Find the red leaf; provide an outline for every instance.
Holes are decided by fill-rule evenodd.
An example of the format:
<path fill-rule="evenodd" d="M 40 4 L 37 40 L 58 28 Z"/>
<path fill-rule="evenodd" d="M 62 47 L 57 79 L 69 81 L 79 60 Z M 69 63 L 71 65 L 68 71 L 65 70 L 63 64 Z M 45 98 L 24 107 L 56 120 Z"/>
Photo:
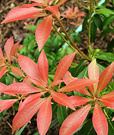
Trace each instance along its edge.
<path fill-rule="evenodd" d="M 55 80 L 57 81 L 53 81 L 50 86 L 50 88 L 55 86 L 63 82 L 63 80 Z"/>
<path fill-rule="evenodd" d="M 12 66 L 11 65 L 11 69 L 13 73 L 21 76 L 25 77 L 23 73 L 20 68 Z"/>
<path fill-rule="evenodd" d="M 12 106 L 18 99 L 8 99 L 6 100 L 0 100 L 0 113 L 5 110 L 6 110 Z"/>
<path fill-rule="evenodd" d="M 40 4 L 41 5 L 46 6 L 46 3 L 45 5 L 44 0 L 31 0 L 29 1 L 33 1 Z"/>
<path fill-rule="evenodd" d="M 59 18 L 59 13 L 58 6 L 49 6 L 44 9 L 47 10 L 51 12 L 56 16 Z"/>
<path fill-rule="evenodd" d="M 40 75 L 42 79 L 45 83 L 47 86 L 48 80 L 48 61 L 46 56 L 44 52 L 44 50 L 43 50 L 40 55 L 38 61 L 38 68 Z"/>
<path fill-rule="evenodd" d="M 37 81 L 38 86 L 39 86 L 43 87 L 44 85 L 40 77 L 39 70 L 38 72 L 38 67 L 34 61 L 29 58 L 25 56 L 23 56 L 19 54 L 18 55 L 18 61 L 20 66 L 25 73 L 31 78 Z"/>
<path fill-rule="evenodd" d="M 113 61 L 111 65 L 110 65 L 105 69 L 104 70 L 101 74 L 99 78 L 98 88 L 97 93 L 99 93 L 107 86 L 111 79 L 113 74 L 114 67 L 114 63 Z"/>
<path fill-rule="evenodd" d="M 73 106 L 71 101 L 70 100 L 68 96 L 62 93 L 58 93 L 53 91 L 51 91 L 51 95 L 52 95 L 54 101 L 64 106 L 66 106 L 74 110 L 75 110 L 74 106 Z"/>
<path fill-rule="evenodd" d="M 85 97 L 74 96 L 70 96 L 69 98 L 71 101 L 73 105 L 74 106 L 78 106 L 83 105 L 92 100 L 93 99 L 83 98 Z"/>
<path fill-rule="evenodd" d="M 66 1 L 67 0 L 60 0 L 60 1 L 55 5 L 59 7 L 59 6 L 63 5 Z"/>
<path fill-rule="evenodd" d="M 72 76 L 70 72 L 68 70 L 63 77 L 63 80 L 66 85 L 75 80 L 79 78 L 77 78 Z"/>
<path fill-rule="evenodd" d="M 104 95 L 100 98 L 99 99 L 104 105 L 110 108 L 114 109 L 114 91 L 113 91 L 109 93 L 105 95 Z"/>
<path fill-rule="evenodd" d="M 4 47 L 8 60 L 10 59 L 10 54 L 12 46 L 13 48 L 14 42 L 13 37 L 10 37 L 6 42 Z"/>
<path fill-rule="evenodd" d="M 6 68 L 8 67 L 5 66 L 1 68 L 0 69 L 0 77 L 1 79 L 3 75 L 7 72 Z"/>
<path fill-rule="evenodd" d="M 63 57 L 59 63 L 55 73 L 54 80 L 55 82 L 55 80 L 59 80 L 64 76 L 71 64 L 74 57 L 76 53 L 77 52 L 75 52 L 71 54 L 64 57 L 64 59 Z"/>
<path fill-rule="evenodd" d="M 38 99 L 30 103 L 23 108 L 18 112 L 17 113 L 14 118 L 13 121 L 12 129 L 12 133 L 13 133 L 18 129 L 28 122 L 30 121 L 30 120 L 33 116 L 38 110 L 41 106 L 45 100 L 46 99 Z"/>
<path fill-rule="evenodd" d="M 19 111 L 23 108 L 28 104 L 35 101 L 36 100 L 38 100 L 44 93 L 43 92 L 41 93 L 33 94 L 27 97 L 26 98 L 21 104 L 19 107 L 19 110 L 17 111 Z"/>
<path fill-rule="evenodd" d="M 87 115 L 91 107 L 90 105 L 87 105 L 78 110 L 70 114 L 64 121 L 60 129 L 59 135 L 70 135 L 71 134 L 79 128 L 82 124 L 86 118 Z"/>
<path fill-rule="evenodd" d="M 14 56 L 16 53 L 16 51 L 20 42 L 16 42 L 18 43 L 15 43 L 12 47 L 10 51 L 10 55 L 9 57 L 11 60 L 12 56 Z"/>
<path fill-rule="evenodd" d="M 91 80 L 99 80 L 99 69 L 97 65 L 96 64 L 96 60 L 95 59 L 89 64 L 88 68 L 88 72 L 89 78 Z M 98 82 L 93 84 L 94 89 L 94 93 L 91 93 L 94 95 L 95 94 L 97 90 Z M 92 92 L 92 91 L 91 90 L 91 92 Z"/>
<path fill-rule="evenodd" d="M 52 115 L 51 99 L 51 98 L 50 96 L 48 99 L 47 97 L 47 99 L 43 104 L 40 109 L 37 116 L 37 125 L 40 135 L 45 135 L 51 123 Z"/>
<path fill-rule="evenodd" d="M 23 81 L 23 83 L 30 84 L 31 84 L 31 82 L 28 76 L 26 76 Z"/>
<path fill-rule="evenodd" d="M 5 84 L 0 82 L 0 94 L 2 90 L 5 86 L 6 88 L 6 85 Z"/>
<path fill-rule="evenodd" d="M 108 125 L 106 117 L 102 111 L 98 104 L 96 104 L 94 109 L 92 121 L 93 121 L 93 125 L 95 129 L 95 131 L 96 131 L 98 135 L 108 135 Z"/>
<path fill-rule="evenodd" d="M 42 90 L 38 88 L 30 85 L 29 84 L 21 83 L 15 83 L 11 84 L 0 91 L 3 93 L 9 93 L 10 96 L 10 93 L 19 94 L 26 94 L 33 93 L 41 91 Z"/>
<path fill-rule="evenodd" d="M 8 15 L 6 16 L 5 20 L 2 21 L 2 23 L 6 23 L 12 21 L 26 19 L 30 18 L 34 18 L 34 16 L 33 15 L 40 12 L 41 10 L 42 12 L 42 9 L 31 7 L 30 6 L 31 5 L 27 5 L 30 7 L 27 8 L 27 6 L 21 6 L 15 7 L 9 11 Z"/>
<path fill-rule="evenodd" d="M 36 36 L 36 40 L 38 44 L 39 52 L 41 50 L 48 38 L 49 37 L 52 25 L 52 16 L 51 15 L 47 17 L 37 26 L 35 36 Z"/>
<path fill-rule="evenodd" d="M 79 89 L 92 84 L 96 82 L 96 81 L 85 79 L 77 79 L 73 81 L 67 85 L 57 91 L 62 92 L 67 92 L 74 91 L 74 90 L 78 92 L 79 90 Z M 77 89 L 78 89 L 78 90 L 77 91 Z"/>

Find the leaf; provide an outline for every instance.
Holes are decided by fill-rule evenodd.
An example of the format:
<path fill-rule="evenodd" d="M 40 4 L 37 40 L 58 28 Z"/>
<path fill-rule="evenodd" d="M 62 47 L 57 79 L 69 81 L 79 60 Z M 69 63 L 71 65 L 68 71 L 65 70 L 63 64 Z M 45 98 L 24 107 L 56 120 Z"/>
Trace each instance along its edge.
<path fill-rule="evenodd" d="M 102 8 L 96 10 L 97 15 L 98 14 L 109 15 L 114 15 L 114 12 L 111 10 L 107 8 L 103 7 L 104 8 L 100 7 Z"/>
<path fill-rule="evenodd" d="M 42 92 L 43 93 L 39 93 L 30 95 L 27 97 L 25 99 L 21 104 L 19 107 L 18 111 L 19 111 L 23 108 L 28 104 L 40 98 L 44 93 Z"/>
<path fill-rule="evenodd" d="M 65 119 L 68 115 L 67 112 L 66 107 L 62 106 L 58 106 L 57 109 L 57 118 L 60 124 L 62 124 Z"/>
<path fill-rule="evenodd" d="M 51 123 L 52 115 L 51 99 L 51 98 L 52 97 L 48 97 L 41 107 L 38 113 L 37 118 L 37 125 L 40 135 L 45 135 Z"/>
<path fill-rule="evenodd" d="M 112 15 L 108 17 L 104 20 L 104 24 L 103 27 L 104 27 L 110 23 L 113 22 L 114 19 L 114 15 Z"/>
<path fill-rule="evenodd" d="M 22 55 L 18 54 L 18 61 L 20 66 L 25 73 L 31 78 L 37 81 L 37 84 L 42 87 L 44 86 L 44 85 L 40 77 L 39 70 L 38 72 L 38 67 L 34 61 L 27 57 Z"/>
<path fill-rule="evenodd" d="M 9 99 L 5 100 L 0 100 L 0 113 L 5 110 L 11 107 L 18 99 Z"/>
<path fill-rule="evenodd" d="M 91 85 L 97 81 L 90 80 L 88 79 L 77 79 L 73 81 L 67 85 L 57 91 L 62 92 L 67 92 L 74 91 L 75 90 L 76 92 L 76 90 L 84 87 L 87 86 Z M 79 91 L 77 91 L 77 92 L 78 92 Z"/>
<path fill-rule="evenodd" d="M 14 83 L 10 85 L 9 85 L 3 89 L 2 88 L 1 92 L 6 94 L 7 92 L 10 96 L 10 93 L 19 94 L 26 94 L 33 93 L 41 91 L 41 89 L 37 88 L 37 87 L 29 85 L 30 84 L 26 84 L 21 82 L 22 83 Z"/>
<path fill-rule="evenodd" d="M 99 78 L 98 88 L 97 93 L 99 93 L 107 86 L 111 79 L 113 74 L 114 66 L 114 62 L 111 63 L 113 64 L 111 64 L 105 69 L 104 70 L 101 74 Z"/>
<path fill-rule="evenodd" d="M 10 59 L 10 53 L 12 48 L 14 44 L 13 36 L 9 38 L 6 42 L 4 47 L 8 60 Z"/>
<path fill-rule="evenodd" d="M 13 73 L 21 76 L 25 77 L 23 73 L 20 68 L 12 66 L 11 65 L 11 69 Z"/>
<path fill-rule="evenodd" d="M 85 106 L 80 109 L 79 109 L 76 111 L 70 114 L 65 120 L 62 125 L 60 129 L 59 135 L 70 135 L 71 134 L 79 128 L 82 124 L 86 118 L 87 115 L 91 107 L 90 105 L 87 105 Z"/>
<path fill-rule="evenodd" d="M 89 78 L 91 80 L 99 80 L 99 69 L 97 65 L 96 64 L 96 60 L 95 59 L 89 64 L 88 68 L 88 72 Z M 94 89 L 90 89 L 92 94 L 94 94 L 96 93 L 97 89 L 98 82 L 93 84 Z M 95 93 L 93 93 L 93 92 L 94 92 Z"/>
<path fill-rule="evenodd" d="M 73 106 L 71 101 L 70 100 L 68 96 L 62 93 L 58 93 L 53 91 L 51 91 L 51 93 L 53 100 L 61 105 L 66 106 L 74 110 L 75 110 L 74 106 Z"/>
<path fill-rule="evenodd" d="M 59 6 L 63 5 L 66 1 L 67 0 L 60 0 L 60 1 L 55 5 L 59 7 Z"/>
<path fill-rule="evenodd" d="M 108 123 L 106 117 L 102 111 L 98 104 L 96 104 L 94 108 L 93 117 L 92 119 L 93 125 L 95 129 L 95 131 L 96 131 L 98 135 L 108 135 Z"/>
<path fill-rule="evenodd" d="M 52 16 L 50 15 L 47 17 L 37 26 L 35 35 L 39 50 L 40 51 L 44 45 L 48 38 L 49 37 L 52 25 Z"/>
<path fill-rule="evenodd" d="M 16 130 L 18 131 L 14 134 L 17 135 L 21 135 L 21 134 L 26 127 L 28 123 L 26 123 L 20 130 Z"/>
<path fill-rule="evenodd" d="M 76 78 L 73 77 L 69 71 L 67 71 L 65 75 L 64 74 L 63 79 L 66 85 L 75 80 L 79 78 L 74 77 Z"/>
<path fill-rule="evenodd" d="M 42 11 L 42 9 L 31 7 L 26 8 L 28 7 L 19 6 L 17 7 L 15 7 L 9 11 L 8 15 L 6 16 L 5 20 L 2 21 L 2 23 L 6 23 L 11 21 L 20 20 L 31 18 L 34 18 L 34 14 L 38 13 L 37 14 L 41 11 Z M 28 5 L 29 6 L 29 4 L 25 4 Z"/>
<path fill-rule="evenodd" d="M 91 26 L 91 41 L 94 42 L 96 37 L 97 31 L 97 26 L 96 26 L 94 21 L 92 21 Z"/>
<path fill-rule="evenodd" d="M 6 88 L 6 85 L 5 84 L 0 82 L 0 94 L 2 90 L 5 86 Z"/>
<path fill-rule="evenodd" d="M 1 68 L 0 69 L 0 77 L 1 79 L 3 75 L 7 72 L 6 68 L 8 67 L 5 66 Z"/>
<path fill-rule="evenodd" d="M 13 55 L 14 56 L 16 53 L 16 51 L 20 42 L 18 42 L 14 44 L 13 45 L 10 51 L 9 59 L 11 59 Z"/>
<path fill-rule="evenodd" d="M 41 106 L 45 100 L 46 99 L 38 99 L 30 103 L 23 108 L 18 112 L 17 113 L 14 118 L 13 120 L 12 129 L 12 133 L 13 133 L 18 129 L 28 122 L 30 121 L 30 120 L 33 116 L 38 110 Z"/>
<path fill-rule="evenodd" d="M 62 58 L 57 67 L 54 78 L 54 82 L 56 80 L 60 80 L 65 74 L 70 66 L 74 57 L 76 53 L 77 52 L 75 52 L 71 54 L 66 56 L 63 58 Z"/>
<path fill-rule="evenodd" d="M 96 133 L 92 124 L 92 120 L 90 118 L 83 126 L 79 132 L 79 135 L 96 135 Z"/>
<path fill-rule="evenodd" d="M 46 56 L 44 52 L 44 50 L 43 50 L 40 55 L 38 61 L 38 68 L 40 75 L 42 79 L 45 83 L 47 86 L 48 80 L 48 61 Z"/>
<path fill-rule="evenodd" d="M 63 82 L 63 80 L 55 80 L 57 81 L 53 81 L 50 86 L 50 88 L 55 86 Z"/>
<path fill-rule="evenodd" d="M 59 18 L 59 13 L 58 6 L 49 6 L 44 9 L 47 10 L 51 12 L 56 16 Z"/>
<path fill-rule="evenodd" d="M 113 91 L 109 93 L 105 95 L 104 95 L 100 98 L 99 99 L 103 104 L 110 108 L 114 109 L 114 91 Z"/>
<path fill-rule="evenodd" d="M 69 98 L 71 101 L 74 107 L 75 106 L 79 106 L 83 105 L 92 100 L 93 99 L 84 98 L 86 97 L 74 96 L 70 96 Z"/>

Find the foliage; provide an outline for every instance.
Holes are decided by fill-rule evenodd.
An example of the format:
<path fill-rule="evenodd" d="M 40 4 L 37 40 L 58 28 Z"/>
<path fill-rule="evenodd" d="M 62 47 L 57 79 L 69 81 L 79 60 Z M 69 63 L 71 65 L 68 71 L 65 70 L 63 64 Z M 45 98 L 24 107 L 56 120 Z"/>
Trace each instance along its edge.
<path fill-rule="evenodd" d="M 8 14 L 2 23 L 7 23 L 11 21 L 41 17 L 44 19 L 38 21 L 37 25 L 24 23 L 31 32 L 23 41 L 24 46 L 19 46 L 19 42 L 14 44 L 13 36 L 8 39 L 4 47 L 4 51 L 7 55 L 3 55 L 2 49 L 0 49 L 0 93 L 1 97 L 0 102 L 0 120 L 5 114 L 6 110 L 13 106 L 17 112 L 12 123 L 12 133 L 20 135 L 33 116 L 37 114 L 37 127 L 40 135 L 45 135 L 51 126 L 58 121 L 61 125 L 59 133 L 61 135 L 69 135 L 75 132 L 79 132 L 79 135 L 86 134 L 110 135 L 114 128 L 113 124 L 114 116 L 114 82 L 111 82 L 114 70 L 113 39 L 107 46 L 107 52 L 103 52 L 101 49 L 92 49 L 91 43 L 95 41 L 98 28 L 101 32 L 100 36 L 106 37 L 108 33 L 113 32 L 113 22 L 114 16 L 112 7 L 114 3 L 112 1 L 108 7 L 104 5 L 99 5 L 97 1 L 89 1 L 90 7 L 88 8 L 83 5 L 76 0 L 82 7 L 86 9 L 88 13 L 83 22 L 83 32 L 88 27 L 88 55 L 83 53 L 75 43 L 76 42 L 81 42 L 80 36 L 75 32 L 70 33 L 63 28 L 59 14 L 59 7 L 67 1 L 65 0 L 45 0 L 31 0 L 33 4 L 25 4 L 21 6 L 14 7 Z M 61 16 L 71 19 L 73 17 L 79 19 L 84 14 L 78 13 L 77 15 L 78 7 L 75 7 L 74 11 L 69 7 L 65 14 Z M 57 28 L 56 21 L 58 22 L 60 28 Z M 80 62 L 76 63 L 76 58 Z M 56 31 L 59 35 L 55 34 Z M 62 33 L 60 29 L 64 31 Z"/>

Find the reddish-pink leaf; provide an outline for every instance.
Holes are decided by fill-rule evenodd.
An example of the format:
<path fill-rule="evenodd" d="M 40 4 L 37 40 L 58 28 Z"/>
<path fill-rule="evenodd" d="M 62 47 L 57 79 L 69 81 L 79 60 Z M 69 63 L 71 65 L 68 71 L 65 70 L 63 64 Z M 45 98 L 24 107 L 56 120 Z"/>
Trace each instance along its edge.
<path fill-rule="evenodd" d="M 114 117 L 113 116 L 112 121 L 114 121 Z"/>
<path fill-rule="evenodd" d="M 113 91 L 109 93 L 105 95 L 104 95 L 98 99 L 103 103 L 103 104 L 110 108 L 114 109 L 114 91 Z"/>
<path fill-rule="evenodd" d="M 74 106 L 73 106 L 71 101 L 70 100 L 68 96 L 62 93 L 58 93 L 53 91 L 51 91 L 51 95 L 52 95 L 54 101 L 64 106 L 66 106 L 74 110 L 75 110 Z"/>
<path fill-rule="evenodd" d="M 44 52 L 44 50 L 43 50 L 40 55 L 38 59 L 38 68 L 40 75 L 42 79 L 45 83 L 47 86 L 48 80 L 48 61 L 46 56 Z"/>
<path fill-rule="evenodd" d="M 26 76 L 23 81 L 23 83 L 31 84 L 31 82 L 28 76 Z"/>
<path fill-rule="evenodd" d="M 19 107 L 18 111 L 19 111 L 23 108 L 28 104 L 35 101 L 36 100 L 38 100 L 44 93 L 43 92 L 41 93 L 33 94 L 27 97 L 26 98 L 21 104 Z"/>
<path fill-rule="evenodd" d="M 95 59 L 89 64 L 88 68 L 88 72 L 89 78 L 91 80 L 99 80 L 99 69 L 97 65 L 96 64 L 96 60 Z M 97 90 L 98 82 L 93 84 L 94 89 L 94 93 L 91 94 L 95 94 Z"/>
<path fill-rule="evenodd" d="M 90 99 L 78 96 L 70 96 L 69 98 L 71 101 L 73 105 L 74 106 L 78 106 L 83 105 L 92 100 L 93 99 Z"/>
<path fill-rule="evenodd" d="M 18 43 L 15 43 L 12 47 L 10 51 L 10 54 L 9 59 L 11 59 L 13 55 L 14 56 L 16 53 L 16 51 L 20 42 L 16 42 Z"/>
<path fill-rule="evenodd" d="M 7 72 L 6 69 L 8 67 L 5 66 L 1 68 L 0 69 L 0 78 Z"/>
<path fill-rule="evenodd" d="M 5 100 L 0 100 L 0 113 L 5 110 L 11 107 L 18 99 L 9 99 Z"/>
<path fill-rule="evenodd" d="M 47 99 L 43 104 L 40 109 L 37 116 L 37 125 L 40 135 L 46 135 L 46 133 L 51 123 L 52 115 L 51 99 L 51 98 L 50 96 L 48 99 L 47 97 Z"/>
<path fill-rule="evenodd" d="M 86 118 L 87 115 L 91 107 L 91 105 L 87 105 L 85 106 L 80 109 L 79 109 L 76 111 L 70 114 L 64 121 L 60 129 L 59 135 L 70 135 L 71 134 L 79 128 L 83 123 Z"/>
<path fill-rule="evenodd" d="M 12 66 L 11 65 L 11 69 L 13 73 L 21 76 L 25 77 L 23 73 L 20 68 Z"/>
<path fill-rule="evenodd" d="M 18 61 L 20 66 L 25 73 L 31 78 L 37 81 L 38 86 L 39 86 L 43 87 L 43 83 L 40 77 L 40 75 L 38 69 L 38 65 L 36 65 L 36 63 L 32 60 L 29 58 L 25 56 L 23 56 L 19 54 L 18 55 Z"/>
<path fill-rule="evenodd" d="M 98 88 L 97 93 L 99 93 L 107 86 L 111 79 L 113 74 L 114 67 L 114 63 L 113 61 L 111 65 L 110 65 L 105 69 L 104 70 L 101 74 L 99 78 Z"/>
<path fill-rule="evenodd" d="M 50 86 L 50 88 L 55 86 L 63 82 L 63 80 L 55 80 L 57 81 L 53 81 Z"/>
<path fill-rule="evenodd" d="M 2 21 L 2 23 L 6 23 L 12 21 L 25 19 L 32 18 L 33 15 L 40 12 L 41 10 L 42 12 L 42 9 L 31 7 L 29 5 L 28 9 L 27 6 L 17 6 L 19 7 L 15 7 L 9 11 L 8 15 L 6 16 L 5 20 Z"/>
<path fill-rule="evenodd" d="M 64 76 L 71 64 L 74 57 L 76 53 L 77 52 L 75 52 L 71 54 L 64 57 L 64 59 L 63 57 L 59 63 L 55 73 L 54 80 L 55 82 L 55 80 L 59 80 Z"/>
<path fill-rule="evenodd" d="M 93 124 L 94 127 L 96 132 L 97 132 L 98 135 L 108 135 L 108 125 L 106 117 L 102 111 L 98 104 L 96 104 L 94 109 L 93 116 L 92 120 Z"/>
<path fill-rule="evenodd" d="M 10 37 L 6 42 L 4 47 L 8 60 L 10 59 L 10 53 L 12 48 L 14 44 L 14 42 L 13 37 Z"/>
<path fill-rule="evenodd" d="M 48 38 L 49 37 L 52 25 L 52 16 L 50 15 L 47 17 L 37 26 L 35 36 L 36 36 L 36 40 L 38 44 L 39 52 L 41 50 Z"/>
<path fill-rule="evenodd" d="M 63 77 L 63 80 L 66 85 L 75 80 L 79 78 L 77 78 L 72 76 L 70 72 L 68 70 Z"/>
<path fill-rule="evenodd" d="M 29 1 L 33 1 L 40 4 L 41 5 L 46 6 L 46 3 L 45 5 L 44 0 L 31 0 Z"/>
<path fill-rule="evenodd" d="M 0 82 L 0 94 L 2 90 L 5 86 L 6 88 L 6 85 L 5 84 Z"/>
<path fill-rule="evenodd" d="M 44 9 L 47 10 L 51 12 L 56 16 L 59 18 L 59 13 L 58 6 L 49 6 Z"/>
<path fill-rule="evenodd" d="M 20 109 L 20 110 L 15 116 L 13 120 L 12 130 L 12 134 L 13 133 L 18 129 L 28 122 L 30 121 L 30 120 L 33 116 L 38 110 L 41 106 L 45 100 L 46 99 L 38 99 L 26 105 L 24 108 Z"/>
<path fill-rule="evenodd" d="M 61 0 L 55 5 L 59 7 L 60 6 L 66 2 L 66 0 Z"/>
<path fill-rule="evenodd" d="M 42 90 L 34 86 L 28 85 L 30 84 L 20 83 L 15 83 L 11 84 L 0 91 L 3 93 L 7 93 L 11 94 L 9 93 L 20 94 L 26 94 L 33 93 L 41 91 Z"/>
<path fill-rule="evenodd" d="M 91 85 L 97 81 L 85 79 L 77 79 L 73 81 L 67 85 L 57 91 L 62 92 L 68 92 L 76 90 L 75 91 L 77 90 L 78 93 L 79 89 L 89 85 Z"/>

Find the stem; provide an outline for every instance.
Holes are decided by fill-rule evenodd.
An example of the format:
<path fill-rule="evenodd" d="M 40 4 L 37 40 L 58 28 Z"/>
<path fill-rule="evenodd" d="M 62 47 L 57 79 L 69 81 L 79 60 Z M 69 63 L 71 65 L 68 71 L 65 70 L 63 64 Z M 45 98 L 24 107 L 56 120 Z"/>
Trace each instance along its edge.
<path fill-rule="evenodd" d="M 79 53 L 82 57 L 90 61 L 90 59 L 81 51 L 80 50 L 74 43 L 67 33 L 65 29 L 64 28 L 64 27 L 60 21 L 59 18 L 54 15 L 55 19 L 57 20 L 60 25 L 66 36 L 72 44 L 74 47 Z"/>
<path fill-rule="evenodd" d="M 85 9 L 89 10 L 90 9 L 84 6 L 77 0 L 75 0 L 79 5 Z"/>
<path fill-rule="evenodd" d="M 57 33 L 61 36 L 61 37 L 70 47 L 76 51 L 78 51 L 67 41 L 57 29 L 55 25 L 53 24 L 52 24 Z"/>
<path fill-rule="evenodd" d="M 89 32 L 88 39 L 89 37 L 88 41 L 89 49 L 89 55 L 90 53 L 91 41 L 91 21 L 92 9 L 92 0 L 90 0 L 90 5 L 89 18 Z"/>

